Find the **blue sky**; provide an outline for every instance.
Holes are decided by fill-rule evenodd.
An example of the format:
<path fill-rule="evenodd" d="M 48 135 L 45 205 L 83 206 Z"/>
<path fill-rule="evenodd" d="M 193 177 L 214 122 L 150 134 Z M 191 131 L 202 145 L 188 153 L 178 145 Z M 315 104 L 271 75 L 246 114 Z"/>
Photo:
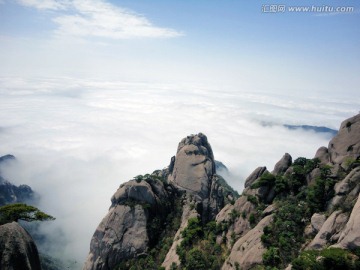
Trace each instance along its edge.
<path fill-rule="evenodd" d="M 0 75 L 7 76 L 50 76 L 91 77 L 137 81 L 194 82 L 252 91 L 267 91 L 284 92 L 291 91 L 326 92 L 356 94 L 359 83 L 360 65 L 360 17 L 358 1 L 287 1 L 286 6 L 307 6 L 354 7 L 354 11 L 348 13 L 292 12 L 276 13 L 272 14 L 261 12 L 263 5 L 279 4 L 279 1 L 216 1 L 212 0 L 184 1 L 147 1 L 143 0 L 131 1 L 111 1 L 89 0 L 66 1 L 44 0 L 19 0 L 15 1 L 3 0 L 0 6 L 0 58 L 1 62 Z"/>

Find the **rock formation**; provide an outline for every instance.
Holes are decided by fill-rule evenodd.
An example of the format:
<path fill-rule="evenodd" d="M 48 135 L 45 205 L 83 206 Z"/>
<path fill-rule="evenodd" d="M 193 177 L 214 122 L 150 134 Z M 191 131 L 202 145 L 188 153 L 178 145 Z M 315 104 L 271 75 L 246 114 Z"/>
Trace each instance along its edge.
<path fill-rule="evenodd" d="M 97 228 L 91 242 L 89 255 L 84 270 L 110 270 L 122 265 L 126 269 L 130 269 L 131 263 L 148 262 L 157 259 L 156 265 L 147 268 L 152 269 L 161 266 L 165 268 L 209 269 L 209 265 L 198 265 L 194 268 L 190 263 L 198 263 L 205 258 L 205 262 L 217 258 L 221 263 L 211 269 L 251 269 L 255 267 L 274 267 L 290 269 L 292 263 L 303 250 L 315 250 L 322 251 L 330 246 L 352 251 L 360 247 L 359 209 L 360 205 L 360 114 L 343 122 L 338 133 L 330 142 L 328 147 L 319 147 L 314 159 L 298 158 L 293 161 L 291 156 L 287 153 L 277 162 L 271 173 L 263 166 L 254 170 L 245 181 L 245 187 L 240 197 L 228 186 L 223 178 L 216 174 L 216 168 L 227 168 L 221 163 L 215 162 L 213 152 L 206 136 L 202 134 L 188 136 L 179 143 L 176 156 L 172 157 L 169 166 L 150 175 L 140 176 L 121 185 L 112 198 L 109 212 Z M 200 221 L 196 228 L 191 228 L 192 240 L 184 233 L 196 219 Z M 165 252 L 159 245 L 167 242 Z M 320 256 L 312 263 L 322 263 Z M 346 258 L 359 258 L 353 254 Z M 184 250 L 183 243 L 190 245 Z M 156 252 L 164 253 L 161 257 Z"/>
<path fill-rule="evenodd" d="M 13 270 L 39 270 L 41 269 L 39 256 L 37 248 L 33 240 L 29 234 L 16 222 L 5 224 L 0 226 L 0 256 L 1 260 L 0 265 L 0 269 Z"/>
<path fill-rule="evenodd" d="M 213 219 L 226 203 L 236 199 L 236 193 L 226 183 L 222 177 L 216 174 L 215 163 L 213 153 L 205 135 L 200 133 L 186 137 L 179 144 L 176 156 L 172 158 L 169 167 L 161 171 L 156 171 L 152 175 L 140 176 L 120 186 L 111 199 L 112 203 L 109 212 L 97 228 L 90 245 L 90 252 L 87 260 L 84 269 L 98 270 L 113 269 L 123 261 L 145 255 L 151 246 L 155 244 L 159 235 L 153 235 L 157 233 L 151 230 L 155 218 L 163 227 L 167 215 L 173 210 L 175 198 L 182 198 L 183 203 L 180 226 L 175 235 L 175 240 L 169 250 L 163 264 L 168 269 L 172 263 L 179 264 L 179 259 L 176 253 L 176 247 L 181 241 L 181 232 L 187 225 L 189 218 L 198 217 L 205 223 Z"/>

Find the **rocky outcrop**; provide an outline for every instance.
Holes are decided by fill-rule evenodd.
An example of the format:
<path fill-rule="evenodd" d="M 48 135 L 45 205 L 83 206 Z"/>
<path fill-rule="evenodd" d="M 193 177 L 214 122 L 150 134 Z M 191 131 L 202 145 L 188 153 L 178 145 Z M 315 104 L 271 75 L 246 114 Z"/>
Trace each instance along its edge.
<path fill-rule="evenodd" d="M 168 270 L 173 263 L 179 264 L 179 258 L 176 252 L 176 246 L 182 242 L 181 232 L 186 228 L 189 218 L 198 217 L 204 224 L 213 219 L 228 201 L 235 201 L 237 195 L 221 176 L 217 175 L 213 153 L 205 135 L 200 134 L 187 136 L 179 143 L 176 156 L 172 158 L 169 167 L 161 171 L 155 171 L 152 175 L 138 176 L 120 186 L 111 199 L 112 204 L 108 213 L 96 230 L 90 244 L 90 252 L 84 267 L 85 270 L 106 270 L 114 269 L 122 262 L 140 256 L 146 256 L 147 252 L 158 242 L 163 227 L 167 221 L 166 217 L 173 209 L 176 198 L 181 198 L 183 204 L 182 209 L 180 226 L 174 236 L 174 240 L 162 265 Z"/>
<path fill-rule="evenodd" d="M 156 260 L 157 266 L 161 266 L 168 270 L 175 265 L 192 269 L 189 261 L 194 262 L 193 254 L 206 257 L 206 253 L 214 248 L 208 260 L 216 258 L 217 268 L 223 263 L 222 269 L 251 269 L 255 267 L 263 267 L 263 254 L 267 251 L 261 240 L 265 226 L 264 243 L 270 248 L 266 254 L 264 263 L 283 269 L 291 263 L 297 253 L 304 249 L 323 249 L 331 246 L 352 249 L 359 247 L 360 243 L 359 195 L 360 189 L 360 127 L 360 114 L 343 122 L 337 135 L 330 141 L 329 146 L 319 148 L 315 156 L 320 162 L 299 158 L 296 166 L 292 166 L 292 157 L 287 153 L 277 162 L 271 174 L 265 167 L 257 167 L 245 181 L 245 187 L 240 197 L 228 186 L 223 178 L 216 174 L 216 169 L 228 172 L 223 164 L 215 161 L 211 147 L 205 135 L 201 134 L 187 136 L 179 143 L 176 155 L 172 158 L 169 166 L 150 175 L 136 178 L 120 186 L 112 198 L 110 210 L 97 229 L 91 242 L 91 248 L 84 270 L 109 270 L 118 267 L 120 263 L 129 262 L 133 263 Z M 166 235 L 166 248 L 162 249 L 158 246 L 164 243 L 161 232 L 169 223 L 177 225 L 171 228 L 171 235 Z M 188 227 L 190 218 L 196 218 L 196 227 Z M 167 219 L 176 208 L 177 219 Z M 225 261 L 221 259 L 230 249 L 230 254 Z M 152 255 L 159 251 L 161 256 Z M 138 260 L 139 256 L 145 260 Z"/>
<path fill-rule="evenodd" d="M 341 125 L 338 134 L 329 142 L 328 151 L 329 149 L 330 160 L 332 163 L 341 164 L 348 158 L 356 159 L 360 157 L 360 114 L 343 121 Z"/>
<path fill-rule="evenodd" d="M 330 243 L 336 243 L 337 240 L 339 236 L 339 234 L 344 227 L 348 219 L 348 215 L 339 211 L 335 211 L 328 217 L 321 227 L 320 231 L 319 231 L 311 242 L 307 247 L 307 249 L 322 249 L 325 247 Z"/>
<path fill-rule="evenodd" d="M 323 146 L 319 148 L 316 153 L 314 158 L 318 158 L 320 160 L 321 164 L 325 165 L 329 163 L 330 161 L 330 155 L 327 147 Z"/>
<path fill-rule="evenodd" d="M 360 191 L 360 167 L 356 167 L 342 180 L 340 182 L 336 183 L 334 189 L 335 193 L 333 198 L 329 201 L 327 209 L 329 211 L 331 211 L 337 207 L 341 206 L 342 208 L 351 206 L 349 205 L 354 205 L 355 201 L 357 198 Z"/>
<path fill-rule="evenodd" d="M 266 172 L 267 172 L 267 168 L 265 167 L 258 167 L 246 178 L 245 183 L 245 188 L 249 187 L 262 175 Z"/>
<path fill-rule="evenodd" d="M 39 256 L 37 248 L 33 240 L 26 230 L 21 227 L 18 223 L 14 222 L 6 224 L 0 226 L 0 269 L 13 270 L 39 270 L 41 269 Z"/>
<path fill-rule="evenodd" d="M 262 219 L 254 228 L 249 231 L 242 237 L 236 241 L 232 248 L 231 252 L 229 256 L 226 260 L 221 269 L 224 270 L 229 270 L 236 269 L 237 264 L 244 270 L 250 269 L 255 266 L 262 263 L 262 256 L 266 249 L 263 245 L 261 239 L 263 232 L 264 227 L 269 225 L 272 221 L 273 216 L 269 215 Z"/>
<path fill-rule="evenodd" d="M 149 235 L 148 226 L 153 216 L 163 214 L 169 211 L 168 197 L 171 192 L 171 186 L 167 192 L 162 182 L 152 179 L 150 176 L 142 180 L 132 180 L 120 186 L 111 199 L 112 203 L 109 211 L 96 230 L 91 241 L 90 248 L 90 252 L 86 262 L 84 268 L 90 270 L 101 269 L 105 270 L 115 269 L 122 260 L 130 259 L 145 253 L 148 250 L 151 239 L 155 235 Z"/>
<path fill-rule="evenodd" d="M 284 153 L 286 154 L 276 163 L 273 172 L 272 170 L 272 174 L 276 175 L 280 174 L 285 173 L 287 169 L 291 166 L 292 162 L 292 157 L 288 153 Z"/>

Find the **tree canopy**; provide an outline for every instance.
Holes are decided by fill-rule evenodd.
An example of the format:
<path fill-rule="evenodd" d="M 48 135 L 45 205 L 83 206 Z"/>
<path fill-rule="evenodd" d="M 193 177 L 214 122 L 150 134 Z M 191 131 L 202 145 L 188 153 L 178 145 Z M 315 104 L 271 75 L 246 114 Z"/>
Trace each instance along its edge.
<path fill-rule="evenodd" d="M 55 220 L 55 218 L 41 211 L 37 208 L 23 203 L 13 203 L 15 204 L 10 204 L 0 207 L 0 225 L 8 223 L 15 221 L 16 222 L 19 220 L 23 220 L 28 222 L 37 221 Z"/>

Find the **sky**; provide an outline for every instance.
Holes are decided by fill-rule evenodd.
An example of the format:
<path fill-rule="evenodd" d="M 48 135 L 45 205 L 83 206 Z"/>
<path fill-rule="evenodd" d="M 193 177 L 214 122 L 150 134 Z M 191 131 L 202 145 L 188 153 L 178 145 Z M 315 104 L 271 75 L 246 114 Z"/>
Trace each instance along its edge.
<path fill-rule="evenodd" d="M 80 269 L 89 249 L 91 236 L 110 206 L 110 198 L 120 184 L 139 174 L 144 174 L 168 166 L 170 159 L 176 152 L 178 142 L 187 135 L 202 132 L 207 135 L 216 159 L 222 161 L 230 170 L 229 183 L 241 192 L 244 180 L 257 166 L 267 166 L 270 170 L 286 151 L 295 158 L 301 156 L 312 158 L 319 147 L 328 144 L 329 135 L 283 128 L 283 124 L 325 126 L 337 130 L 341 122 L 359 112 L 360 58 L 360 4 L 356 1 L 263 1 L 207 0 L 185 1 L 135 0 L 117 1 L 83 0 L 0 0 L 0 156 L 13 153 L 18 161 L 0 169 L 3 175 L 13 183 L 30 185 L 41 197 L 38 207 L 57 218 L 55 222 L 45 222 L 40 226 L 50 240 L 44 248 L 56 257 L 77 260 L 74 269 Z M 291 12 L 289 8 L 296 7 L 352 7 L 352 12 Z M 270 7 L 285 4 L 285 12 L 270 12 Z"/>

